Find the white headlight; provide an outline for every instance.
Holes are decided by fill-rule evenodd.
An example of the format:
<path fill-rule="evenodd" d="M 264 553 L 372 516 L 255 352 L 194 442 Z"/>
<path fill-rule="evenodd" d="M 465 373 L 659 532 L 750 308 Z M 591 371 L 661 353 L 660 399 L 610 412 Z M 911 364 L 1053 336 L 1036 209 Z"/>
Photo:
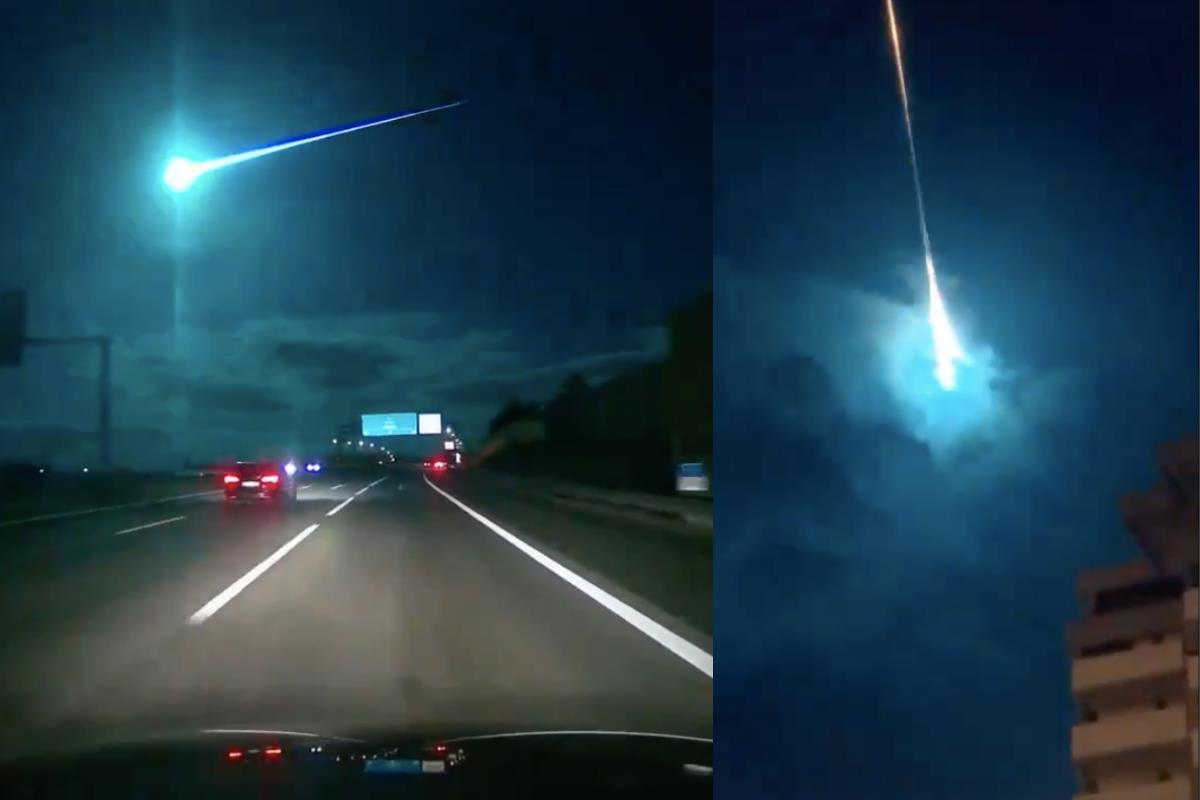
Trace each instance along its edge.
<path fill-rule="evenodd" d="M 286 473 L 290 476 L 295 474 L 297 468 L 294 463 L 288 462 L 284 468 Z"/>

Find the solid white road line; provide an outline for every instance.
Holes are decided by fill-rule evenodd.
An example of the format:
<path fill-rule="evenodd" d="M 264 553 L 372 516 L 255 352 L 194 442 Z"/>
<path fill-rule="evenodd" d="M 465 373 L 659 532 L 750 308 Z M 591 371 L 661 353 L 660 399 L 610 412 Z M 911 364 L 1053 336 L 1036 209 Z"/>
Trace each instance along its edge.
<path fill-rule="evenodd" d="M 452 496 L 425 477 L 426 484 L 480 523 L 541 565 L 643 633 L 711 678 L 713 677 L 713 656 L 564 566 L 560 564 Z"/>
<path fill-rule="evenodd" d="M 144 506 L 221 493 L 222 489 L 202 492 L 192 493 L 151 500 L 105 506 L 66 512 L 56 513 L 0 522 L 0 528 L 19 524 L 85 515 L 103 511 Z"/>
<path fill-rule="evenodd" d="M 171 523 L 185 519 L 187 515 L 183 515 L 137 526 L 118 531 L 113 535 L 121 535 L 137 531 L 155 527 Z"/>
<path fill-rule="evenodd" d="M 228 587 L 203 606 L 190 617 L 188 623 L 196 625 L 201 624 L 212 616 L 305 539 L 318 529 L 319 524 L 315 523 L 305 529 Z"/>

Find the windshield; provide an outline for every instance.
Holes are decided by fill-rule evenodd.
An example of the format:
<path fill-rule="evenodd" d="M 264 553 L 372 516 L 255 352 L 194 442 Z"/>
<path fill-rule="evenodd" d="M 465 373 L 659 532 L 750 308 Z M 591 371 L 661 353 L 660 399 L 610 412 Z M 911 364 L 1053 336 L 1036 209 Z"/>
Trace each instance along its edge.
<path fill-rule="evenodd" d="M 260 3 L 111 4 L 86 0 L 56 11 L 34 7 L 0 34 L 9 86 L 4 184 L 19 204 L 0 217 L 6 272 L 0 283 L 0 459 L 15 478 L 0 481 L 0 530 L 5 536 L 0 624 L 0 758 L 74 738 L 135 739 L 202 729 L 269 728 L 334 735 L 393 730 L 468 736 L 523 730 L 628 730 L 703 738 L 712 736 L 712 280 L 706 229 L 710 220 L 709 23 L 654 3 L 620 2 L 582 12 L 570 4 L 381 3 L 268 9 Z"/>

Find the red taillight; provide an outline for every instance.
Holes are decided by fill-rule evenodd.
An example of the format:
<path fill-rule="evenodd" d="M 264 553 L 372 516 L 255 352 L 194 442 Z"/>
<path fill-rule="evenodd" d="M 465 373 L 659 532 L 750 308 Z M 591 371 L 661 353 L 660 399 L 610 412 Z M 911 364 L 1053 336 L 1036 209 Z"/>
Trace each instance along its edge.
<path fill-rule="evenodd" d="M 281 748 L 277 747 L 269 747 L 264 749 L 264 755 L 267 757 L 276 757 L 280 756 L 282 752 Z"/>
<path fill-rule="evenodd" d="M 277 484 L 279 481 L 279 475 L 264 475 L 261 479 L 264 484 Z"/>
<path fill-rule="evenodd" d="M 442 462 L 438 462 L 434 464 L 434 468 L 437 470 L 441 470 L 445 469 L 446 465 L 446 464 Z"/>
<path fill-rule="evenodd" d="M 231 484 L 236 484 L 240 482 L 240 478 L 238 476 L 229 474 L 224 476 L 224 483 L 228 485 Z"/>
<path fill-rule="evenodd" d="M 239 750 L 230 750 L 227 755 L 227 756 L 230 761 L 237 761 L 243 757 L 244 755 L 243 751 Z"/>
<path fill-rule="evenodd" d="M 445 754 L 447 751 L 447 746 L 443 744 L 439 744 L 434 747 L 435 753 L 439 755 Z"/>

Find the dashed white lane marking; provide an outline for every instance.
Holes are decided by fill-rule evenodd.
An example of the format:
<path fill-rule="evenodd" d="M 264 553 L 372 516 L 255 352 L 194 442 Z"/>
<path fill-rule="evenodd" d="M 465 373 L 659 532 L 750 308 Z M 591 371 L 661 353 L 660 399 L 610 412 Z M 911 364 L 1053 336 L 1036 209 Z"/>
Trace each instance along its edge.
<path fill-rule="evenodd" d="M 346 484 L 340 483 L 331 487 L 331 490 L 336 490 L 341 488 Z"/>
<path fill-rule="evenodd" d="M 376 485 L 387 479 L 386 477 L 378 479 L 363 487 L 354 493 L 354 497 L 364 493 L 371 488 Z"/>
<path fill-rule="evenodd" d="M 311 488 L 312 484 L 308 484 L 306 485 L 301 485 L 297 488 L 302 489 L 307 489 Z"/>
<path fill-rule="evenodd" d="M 643 633 L 711 678 L 713 677 L 713 655 L 685 639 L 544 554 L 443 490 L 425 477 L 425 483 L 470 516 L 526 555 Z"/>
<path fill-rule="evenodd" d="M 155 527 L 179 521 L 185 519 L 187 515 L 182 515 L 141 525 L 128 528 L 123 530 L 118 531 L 113 535 L 120 535 Z"/>
<path fill-rule="evenodd" d="M 385 480 L 386 476 L 373 482 L 353 493 L 353 495 L 329 511 L 326 516 L 331 517 L 338 513 L 342 509 L 360 495 L 367 491 L 367 490 Z"/>
<path fill-rule="evenodd" d="M 327 517 L 331 517 L 338 513 L 339 511 L 355 499 L 353 495 L 352 497 L 348 498 L 332 509 L 326 514 Z"/>
<path fill-rule="evenodd" d="M 0 528 L 19 524 L 85 515 L 104 511 L 158 504 L 195 497 L 219 494 L 222 490 L 209 491 L 185 494 L 152 500 L 105 506 L 65 512 L 56 513 L 0 522 Z"/>
<path fill-rule="evenodd" d="M 298 534 L 195 612 L 188 620 L 189 624 L 198 625 L 206 621 L 288 553 L 319 528 L 319 523 L 314 523 Z"/>

